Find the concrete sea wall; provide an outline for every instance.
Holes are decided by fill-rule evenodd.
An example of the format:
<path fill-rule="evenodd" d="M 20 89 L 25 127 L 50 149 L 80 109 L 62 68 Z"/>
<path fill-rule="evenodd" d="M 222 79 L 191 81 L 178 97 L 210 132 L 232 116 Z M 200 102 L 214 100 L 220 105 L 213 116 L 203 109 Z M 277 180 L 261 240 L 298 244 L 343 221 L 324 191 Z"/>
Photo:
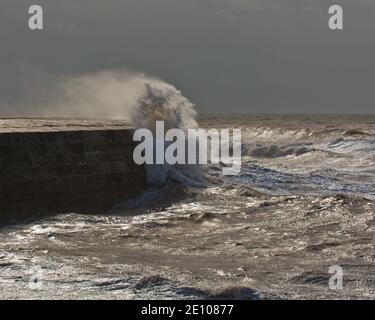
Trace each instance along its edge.
<path fill-rule="evenodd" d="M 71 212 L 82 213 L 97 213 L 102 212 L 144 190 L 147 186 L 147 182 L 144 167 L 136 165 L 133 160 L 134 143 L 132 139 L 133 130 L 99 130 L 43 132 L 26 132 L 0 133 L 0 224 L 16 223 L 40 215 Z"/>

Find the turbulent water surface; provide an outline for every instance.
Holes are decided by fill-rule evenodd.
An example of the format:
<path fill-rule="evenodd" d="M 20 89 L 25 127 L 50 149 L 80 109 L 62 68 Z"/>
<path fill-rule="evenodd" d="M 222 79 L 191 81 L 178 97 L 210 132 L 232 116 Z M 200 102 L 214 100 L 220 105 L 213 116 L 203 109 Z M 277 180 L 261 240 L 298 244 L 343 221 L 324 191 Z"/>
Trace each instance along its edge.
<path fill-rule="evenodd" d="M 200 116 L 197 121 L 202 128 L 242 128 L 242 171 L 238 176 L 222 177 L 220 167 L 202 167 L 204 178 L 182 173 L 185 179 L 171 177 L 158 186 L 153 186 L 136 198 L 116 206 L 110 212 L 97 215 L 62 214 L 20 225 L 1 228 L 0 234 L 0 298 L 103 298 L 126 299 L 159 298 L 166 299 L 215 298 L 270 299 L 299 298 L 375 298 L 375 247 L 375 116 L 371 116 L 223 115 L 219 116 Z M 342 290 L 333 291 L 329 289 L 329 267 L 340 265 L 344 272 L 344 286 Z"/>

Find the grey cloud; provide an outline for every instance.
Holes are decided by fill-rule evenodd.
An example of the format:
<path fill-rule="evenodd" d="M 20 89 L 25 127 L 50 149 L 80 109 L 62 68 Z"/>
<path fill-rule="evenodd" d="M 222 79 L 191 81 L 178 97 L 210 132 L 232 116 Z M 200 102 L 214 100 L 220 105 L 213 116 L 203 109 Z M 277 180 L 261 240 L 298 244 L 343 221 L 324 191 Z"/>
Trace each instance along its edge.
<path fill-rule="evenodd" d="M 333 1 L 344 6 L 344 30 L 336 32 L 328 30 L 328 8 L 332 1 L 324 0 L 150 0 L 37 0 L 2 0 L 0 4 L 0 103 L 4 106 L 11 106 L 17 110 L 18 101 L 27 99 L 31 90 L 25 90 L 25 81 L 31 81 L 25 74 L 25 66 L 53 76 L 72 76 L 105 70 L 129 69 L 150 74 L 172 83 L 182 90 L 202 111 L 211 112 L 374 112 L 374 98 L 373 81 L 375 74 L 375 43 L 373 39 L 375 28 L 375 2 L 371 0 L 345 0 Z M 41 4 L 45 12 L 46 30 L 33 32 L 27 29 L 27 6 L 36 3 Z"/>

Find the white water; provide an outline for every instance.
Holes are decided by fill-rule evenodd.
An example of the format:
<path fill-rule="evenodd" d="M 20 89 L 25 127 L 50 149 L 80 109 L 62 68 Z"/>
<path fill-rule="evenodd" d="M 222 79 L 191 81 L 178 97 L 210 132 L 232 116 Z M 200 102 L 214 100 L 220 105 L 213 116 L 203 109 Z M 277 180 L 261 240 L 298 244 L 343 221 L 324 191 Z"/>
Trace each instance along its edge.
<path fill-rule="evenodd" d="M 148 129 L 155 133 L 155 127 L 156 121 L 164 121 L 164 131 L 174 128 L 185 130 L 199 128 L 195 118 L 197 114 L 192 103 L 178 90 L 173 86 L 157 79 L 145 79 L 144 84 L 145 91 L 136 104 L 131 110 L 130 115 L 130 119 L 132 126 L 136 128 Z M 152 186 L 162 186 L 171 181 L 181 183 L 186 186 L 203 186 L 206 182 L 201 168 L 197 165 L 176 165 L 172 166 L 167 164 L 158 165 L 157 163 L 151 165 L 146 165 L 146 170 L 148 182 Z M 157 147 L 154 143 L 154 152 Z"/>

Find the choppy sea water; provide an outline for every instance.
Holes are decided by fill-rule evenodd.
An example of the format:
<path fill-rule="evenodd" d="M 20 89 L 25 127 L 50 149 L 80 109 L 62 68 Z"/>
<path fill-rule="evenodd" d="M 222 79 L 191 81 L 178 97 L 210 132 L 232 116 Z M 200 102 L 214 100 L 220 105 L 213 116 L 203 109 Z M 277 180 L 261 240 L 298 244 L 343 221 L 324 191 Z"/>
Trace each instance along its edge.
<path fill-rule="evenodd" d="M 221 167 L 203 167 L 206 180 L 204 185 L 170 180 L 158 187 L 152 187 L 136 198 L 116 206 L 109 212 L 97 215 L 62 214 L 20 225 L 2 228 L 0 232 L 0 298 L 32 298 L 191 299 L 224 298 L 247 299 L 375 298 L 375 247 L 375 116 L 253 115 L 234 115 L 206 116 L 197 118 L 201 128 L 242 128 L 242 170 L 238 176 L 224 177 L 220 175 Z M 344 272 L 343 289 L 334 291 L 329 288 L 329 267 L 340 265 Z"/>

